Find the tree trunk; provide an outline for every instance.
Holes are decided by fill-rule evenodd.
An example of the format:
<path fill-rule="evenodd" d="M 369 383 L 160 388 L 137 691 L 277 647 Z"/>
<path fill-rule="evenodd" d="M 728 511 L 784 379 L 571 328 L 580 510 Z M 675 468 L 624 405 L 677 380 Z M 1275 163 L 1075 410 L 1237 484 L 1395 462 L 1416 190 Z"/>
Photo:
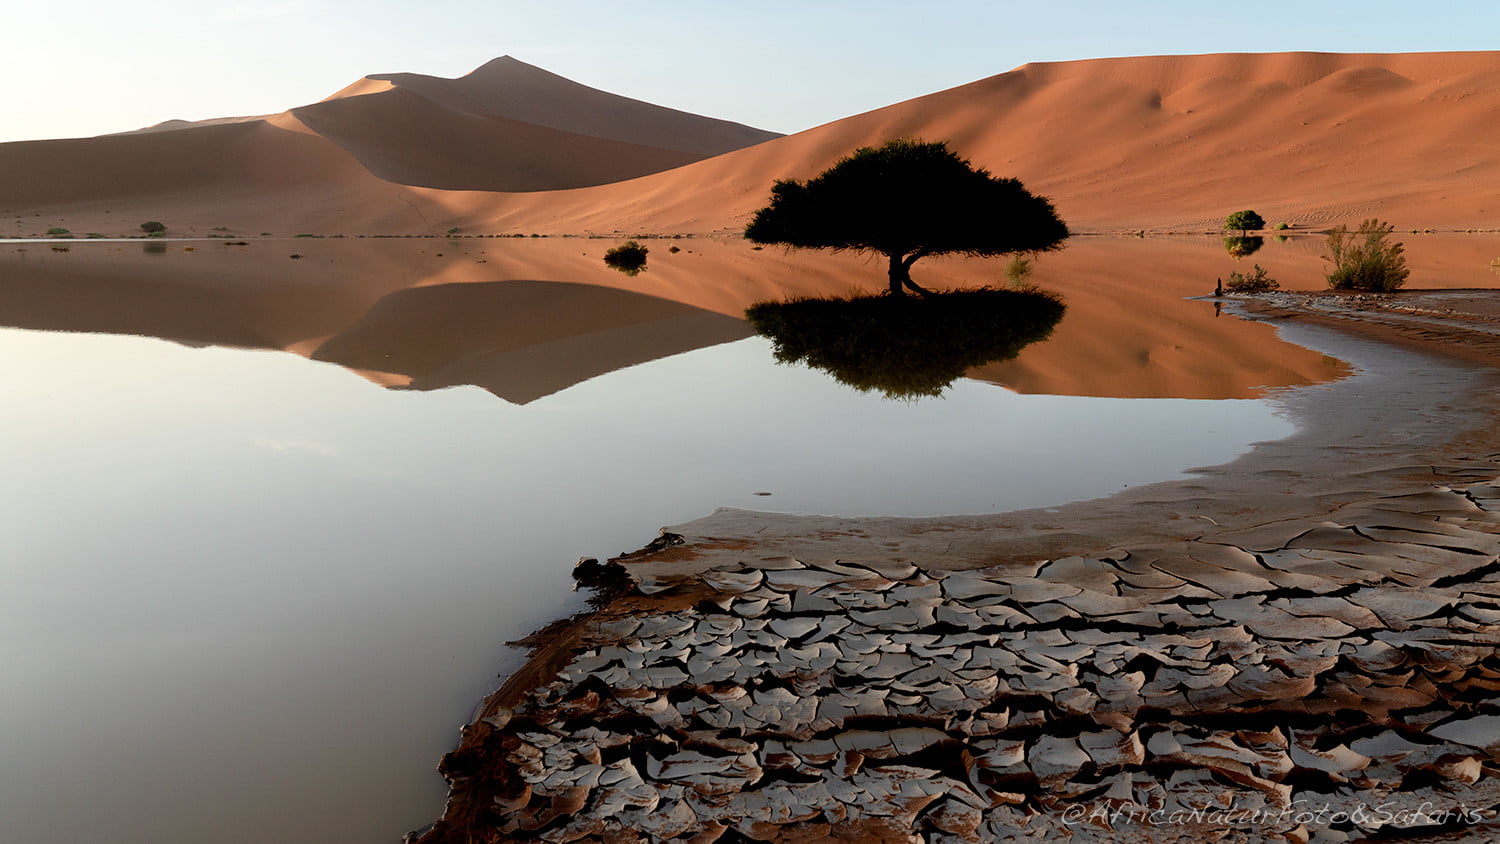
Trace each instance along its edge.
<path fill-rule="evenodd" d="M 900 255 L 891 252 L 889 256 L 889 293 L 893 296 L 906 296 L 905 285 L 910 281 L 909 270 L 909 265 L 905 263 Z"/>
<path fill-rule="evenodd" d="M 920 250 L 904 256 L 896 253 L 889 253 L 889 294 L 895 296 L 905 296 L 907 288 L 923 296 L 929 296 L 931 292 L 916 284 L 910 277 L 910 266 L 925 253 Z"/>

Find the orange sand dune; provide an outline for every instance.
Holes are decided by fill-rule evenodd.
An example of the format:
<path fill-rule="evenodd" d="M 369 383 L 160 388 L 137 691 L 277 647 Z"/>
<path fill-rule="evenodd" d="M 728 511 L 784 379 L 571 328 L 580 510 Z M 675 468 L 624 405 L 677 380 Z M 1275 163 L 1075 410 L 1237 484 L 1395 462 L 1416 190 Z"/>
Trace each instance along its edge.
<path fill-rule="evenodd" d="M 455 218 L 487 205 L 497 193 L 467 195 L 461 191 L 536 191 L 609 183 L 667 169 L 778 135 L 761 130 L 656 106 L 579 85 L 506 57 L 457 80 L 405 74 L 365 78 L 320 103 L 265 117 L 227 118 L 190 123 L 174 120 L 137 132 L 80 139 L 0 144 L 0 235 L 32 236 L 54 226 L 110 234 L 131 234 L 144 219 L 163 220 L 177 236 L 226 225 L 241 234 L 366 231 L 432 232 L 450 228 Z"/>
<path fill-rule="evenodd" d="M 568 233 L 737 233 L 777 178 L 810 176 L 854 148 L 905 135 L 948 139 L 959 152 L 1052 198 L 1075 231 L 1215 229 L 1229 211 L 1253 207 L 1269 220 L 1308 229 L 1379 215 L 1401 228 L 1500 229 L 1500 204 L 1489 187 L 1500 180 L 1500 149 L 1493 132 L 1500 109 L 1500 52 L 1419 54 L 1243 54 L 1125 58 L 1026 65 L 993 77 L 630 181 L 539 193 L 441 190 L 397 185 L 373 175 L 428 184 L 494 187 L 524 177 L 526 189 L 622 176 L 710 149 L 686 138 L 754 140 L 740 128 L 701 118 L 699 135 L 680 129 L 681 114 L 593 91 L 511 59 L 500 59 L 457 81 L 401 73 L 367 78 L 322 103 L 269 119 L 91 139 L 0 145 L 0 234 L 39 234 L 49 226 L 123 234 L 143 219 L 162 219 L 179 234 L 223 224 L 240 232 L 435 233 L 457 225 L 466 231 Z M 504 155 L 484 156 L 485 139 L 520 120 L 531 126 Z M 565 162 L 548 171 L 537 147 L 557 150 Z M 621 154 L 617 172 L 595 154 L 605 149 Z M 450 147 L 432 146 L 435 125 L 453 137 Z"/>
<path fill-rule="evenodd" d="M 905 135 L 949 140 L 959 152 L 1000 175 L 1019 177 L 1032 189 L 1052 198 L 1074 230 L 1215 229 L 1229 211 L 1254 207 L 1270 222 L 1319 227 L 1376 215 L 1403 227 L 1500 229 L 1500 202 L 1491 188 L 1500 178 L 1500 150 L 1495 131 L 1500 103 L 1500 52 L 1387 55 L 1302 53 L 1143 57 L 1025 65 L 1007 73 L 846 119 L 689 166 L 620 184 L 542 196 L 497 198 L 490 221 L 503 228 L 521 225 L 545 231 L 738 231 L 752 210 L 766 202 L 773 179 L 810 177 L 853 148 Z"/>

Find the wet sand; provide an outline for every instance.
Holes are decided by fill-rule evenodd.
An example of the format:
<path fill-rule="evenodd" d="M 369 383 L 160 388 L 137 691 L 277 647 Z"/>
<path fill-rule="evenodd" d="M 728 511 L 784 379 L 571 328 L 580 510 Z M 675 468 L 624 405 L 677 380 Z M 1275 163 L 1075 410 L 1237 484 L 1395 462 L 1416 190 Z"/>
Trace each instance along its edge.
<path fill-rule="evenodd" d="M 666 531 L 653 547 L 615 561 L 616 582 L 601 591 L 596 611 L 533 636 L 534 659 L 486 703 L 442 768 L 453 787 L 446 817 L 420 841 L 581 840 L 1058 840 L 1170 840 L 1231 830 L 1231 840 L 1343 840 L 1438 831 L 1460 839 L 1489 840 L 1500 795 L 1492 770 L 1499 759 L 1500 607 L 1500 433 L 1492 294 L 1433 291 L 1401 295 L 1395 308 L 1353 298 L 1277 296 L 1249 305 L 1292 341 L 1353 363 L 1357 376 L 1282 396 L 1300 431 L 1189 479 L 1126 490 L 1112 497 L 1041 510 L 941 519 L 862 519 L 784 516 L 729 509 Z"/>

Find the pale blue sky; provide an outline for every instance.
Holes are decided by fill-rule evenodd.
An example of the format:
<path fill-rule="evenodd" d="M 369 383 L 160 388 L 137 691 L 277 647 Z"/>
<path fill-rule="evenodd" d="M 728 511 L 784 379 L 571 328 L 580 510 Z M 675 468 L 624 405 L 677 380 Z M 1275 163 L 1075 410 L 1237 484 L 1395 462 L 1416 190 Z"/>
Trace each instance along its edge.
<path fill-rule="evenodd" d="M 64 4 L 3 0 L 0 57 L 0 141 L 78 136 L 133 129 L 172 118 L 190 119 L 275 112 L 321 99 L 367 73 L 404 71 L 454 77 L 505 53 L 588 85 L 677 108 L 788 133 L 1005 71 L 1026 62 L 1128 55 L 1272 51 L 1393 52 L 1494 49 L 1500 46 L 1500 0 L 1377 0 L 1228 3 L 1171 0 L 1034 2 L 785 0 L 589 2 L 582 0 L 467 2 L 460 0 L 225 0 L 221 2 L 81 0 Z"/>

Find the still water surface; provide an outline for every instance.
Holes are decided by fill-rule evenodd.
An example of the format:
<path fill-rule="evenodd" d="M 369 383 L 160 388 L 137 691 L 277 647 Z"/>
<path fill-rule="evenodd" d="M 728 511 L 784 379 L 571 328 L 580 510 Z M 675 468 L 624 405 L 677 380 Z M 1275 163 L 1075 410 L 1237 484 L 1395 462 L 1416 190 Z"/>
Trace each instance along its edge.
<path fill-rule="evenodd" d="M 0 367 L 6 386 L 0 484 L 0 668 L 8 691 L 0 716 L 0 812 L 7 840 L 36 842 L 388 842 L 438 816 L 443 785 L 432 769 L 477 701 L 517 659 L 504 643 L 574 609 L 569 570 L 579 556 L 608 556 L 644 545 L 658 528 L 729 506 L 805 513 L 923 515 L 993 512 L 1090 498 L 1232 459 L 1254 443 L 1291 433 L 1274 400 L 1130 399 L 1018 394 L 993 384 L 961 379 L 943 399 L 901 403 L 852 390 L 811 369 L 773 365 L 768 343 L 758 338 L 722 342 L 589 378 L 517 406 L 475 386 L 392 391 L 339 366 L 280 352 L 190 345 L 149 337 L 0 328 Z"/>

